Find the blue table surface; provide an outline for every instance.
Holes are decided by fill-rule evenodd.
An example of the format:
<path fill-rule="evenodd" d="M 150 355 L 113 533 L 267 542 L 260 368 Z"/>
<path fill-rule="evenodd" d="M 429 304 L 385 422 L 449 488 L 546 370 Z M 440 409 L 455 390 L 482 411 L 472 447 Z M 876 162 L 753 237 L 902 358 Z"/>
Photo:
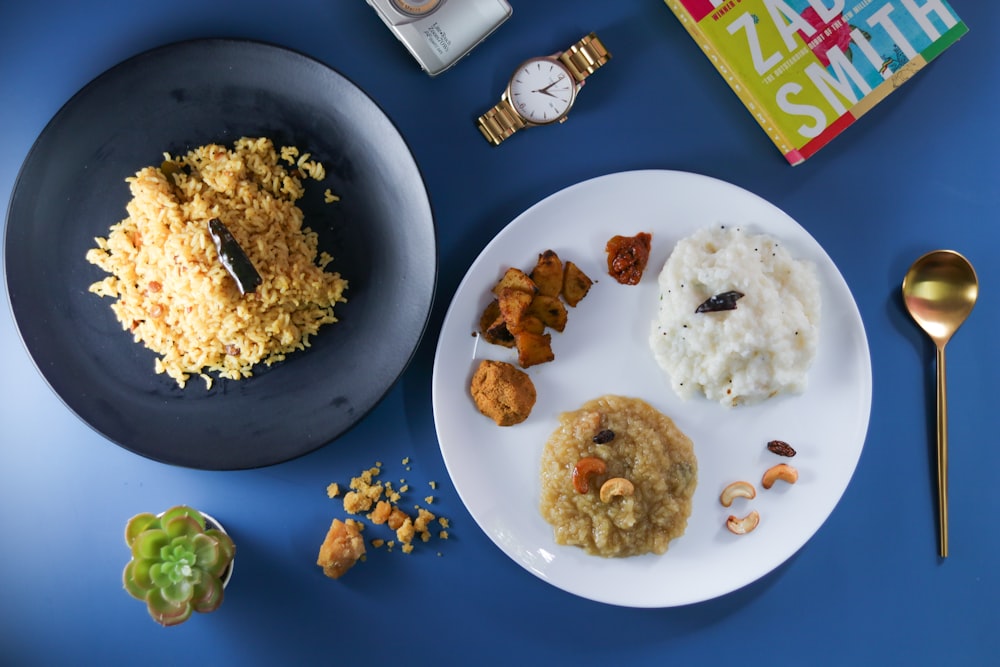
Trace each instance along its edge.
<path fill-rule="evenodd" d="M 409 143 L 426 180 L 438 224 L 440 272 L 430 324 L 412 363 L 377 408 L 344 436 L 308 456 L 270 467 L 238 472 L 199 471 L 161 464 L 127 452 L 97 434 L 68 411 L 40 376 L 19 338 L 9 307 L 0 311 L 0 440 L 0 596 L 0 663 L 19 665 L 215 662 L 219 664 L 357 664 L 364 660 L 421 664 L 518 663 L 861 664 L 986 664 L 1000 649 L 997 498 L 1000 463 L 996 401 L 998 300 L 1000 77 L 990 71 L 1000 4 L 952 0 L 970 33 L 803 166 L 789 167 L 660 0 L 516 2 L 512 18 L 449 72 L 428 78 L 362 0 L 75 2 L 0 3 L 0 202 L 8 203 L 20 166 L 45 124 L 76 91 L 109 67 L 150 47 L 201 36 L 250 38 L 287 46 L 321 60 L 353 80 L 381 105 Z M 430 389 L 436 338 L 452 295 L 477 253 L 515 216 L 547 195 L 582 180 L 612 172 L 646 168 L 687 170 L 729 181 L 769 200 L 798 220 L 830 254 L 855 296 L 870 344 L 874 383 L 870 425 L 860 463 L 838 506 L 812 539 L 773 572 L 729 595 L 686 607 L 642 610 L 595 603 L 553 588 L 506 557 L 475 524 L 451 484 L 435 438 Z M 222 520 L 238 542 L 237 570 L 221 609 L 172 629 L 159 628 L 121 587 L 124 521 L 137 512 L 162 510 L 178 501 L 203 507 Z M 377 460 L 416 487 L 438 480 L 436 510 L 452 519 L 451 539 L 408 556 L 380 551 L 340 581 L 325 579 L 314 563 L 319 542 L 338 507 L 324 495 L 328 481 L 345 479 Z M 898 290 L 907 267 L 918 255 L 936 248 L 954 248 L 969 257 L 979 272 L 982 300 L 947 349 L 950 426 L 950 557 L 937 557 L 933 347 L 904 312 Z M 592 30 L 601 35 L 615 57 L 584 92 L 567 124 L 520 134 L 499 149 L 488 146 L 473 127 L 474 118 L 497 100 L 512 67 L 524 57 L 556 51 Z"/>

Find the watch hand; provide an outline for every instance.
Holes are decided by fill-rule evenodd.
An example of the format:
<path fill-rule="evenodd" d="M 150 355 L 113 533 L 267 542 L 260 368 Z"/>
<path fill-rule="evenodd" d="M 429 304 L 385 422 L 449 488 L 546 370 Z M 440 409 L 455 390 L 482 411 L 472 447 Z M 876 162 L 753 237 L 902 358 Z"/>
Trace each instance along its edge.
<path fill-rule="evenodd" d="M 556 97 L 555 95 L 549 92 L 549 89 L 561 81 L 557 80 L 553 81 L 544 87 L 543 88 L 534 90 L 533 92 L 544 94 L 552 97 Z"/>

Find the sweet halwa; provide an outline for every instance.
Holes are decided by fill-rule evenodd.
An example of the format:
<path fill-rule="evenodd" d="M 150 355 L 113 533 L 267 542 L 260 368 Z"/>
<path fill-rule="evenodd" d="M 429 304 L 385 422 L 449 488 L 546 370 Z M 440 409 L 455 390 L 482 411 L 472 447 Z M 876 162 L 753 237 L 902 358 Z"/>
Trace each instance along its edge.
<path fill-rule="evenodd" d="M 560 415 L 560 424 L 545 445 L 541 461 L 541 514 L 552 525 L 556 543 L 581 547 L 588 553 L 605 557 L 623 557 L 648 553 L 663 554 L 671 541 L 685 532 L 697 479 L 697 463 L 692 442 L 669 418 L 640 399 L 607 395 L 585 403 L 580 409 Z M 585 476 L 587 484 L 580 484 L 580 474 Z"/>

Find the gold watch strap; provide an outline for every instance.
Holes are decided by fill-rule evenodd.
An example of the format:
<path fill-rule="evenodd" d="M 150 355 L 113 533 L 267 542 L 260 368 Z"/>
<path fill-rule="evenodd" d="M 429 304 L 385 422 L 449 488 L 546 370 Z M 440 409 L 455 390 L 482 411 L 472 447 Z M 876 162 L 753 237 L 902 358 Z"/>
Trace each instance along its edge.
<path fill-rule="evenodd" d="M 582 84 L 587 77 L 610 60 L 611 55 L 593 31 L 560 54 L 558 58 L 566 67 L 577 82 Z M 504 99 L 477 119 L 477 126 L 487 141 L 496 146 L 513 134 L 526 126 L 524 119 L 518 114 L 508 100 Z"/>
<path fill-rule="evenodd" d="M 559 55 L 558 59 L 567 67 L 578 83 L 582 82 L 591 74 L 610 60 L 611 56 L 596 34 L 592 32 L 583 38 Z"/>
<path fill-rule="evenodd" d="M 524 120 L 507 100 L 504 99 L 480 117 L 477 122 L 477 126 L 487 141 L 496 146 L 514 133 L 523 128 L 526 124 Z"/>

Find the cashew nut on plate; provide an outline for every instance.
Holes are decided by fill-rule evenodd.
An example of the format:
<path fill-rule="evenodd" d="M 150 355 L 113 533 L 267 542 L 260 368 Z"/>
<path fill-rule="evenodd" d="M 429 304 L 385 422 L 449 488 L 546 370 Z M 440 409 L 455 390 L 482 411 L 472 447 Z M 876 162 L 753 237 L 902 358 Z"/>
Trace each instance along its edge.
<path fill-rule="evenodd" d="M 609 479 L 601 486 L 600 493 L 600 500 L 605 503 L 611 502 L 614 497 L 625 496 L 631 496 L 634 492 L 634 485 L 628 479 L 618 477 Z"/>

